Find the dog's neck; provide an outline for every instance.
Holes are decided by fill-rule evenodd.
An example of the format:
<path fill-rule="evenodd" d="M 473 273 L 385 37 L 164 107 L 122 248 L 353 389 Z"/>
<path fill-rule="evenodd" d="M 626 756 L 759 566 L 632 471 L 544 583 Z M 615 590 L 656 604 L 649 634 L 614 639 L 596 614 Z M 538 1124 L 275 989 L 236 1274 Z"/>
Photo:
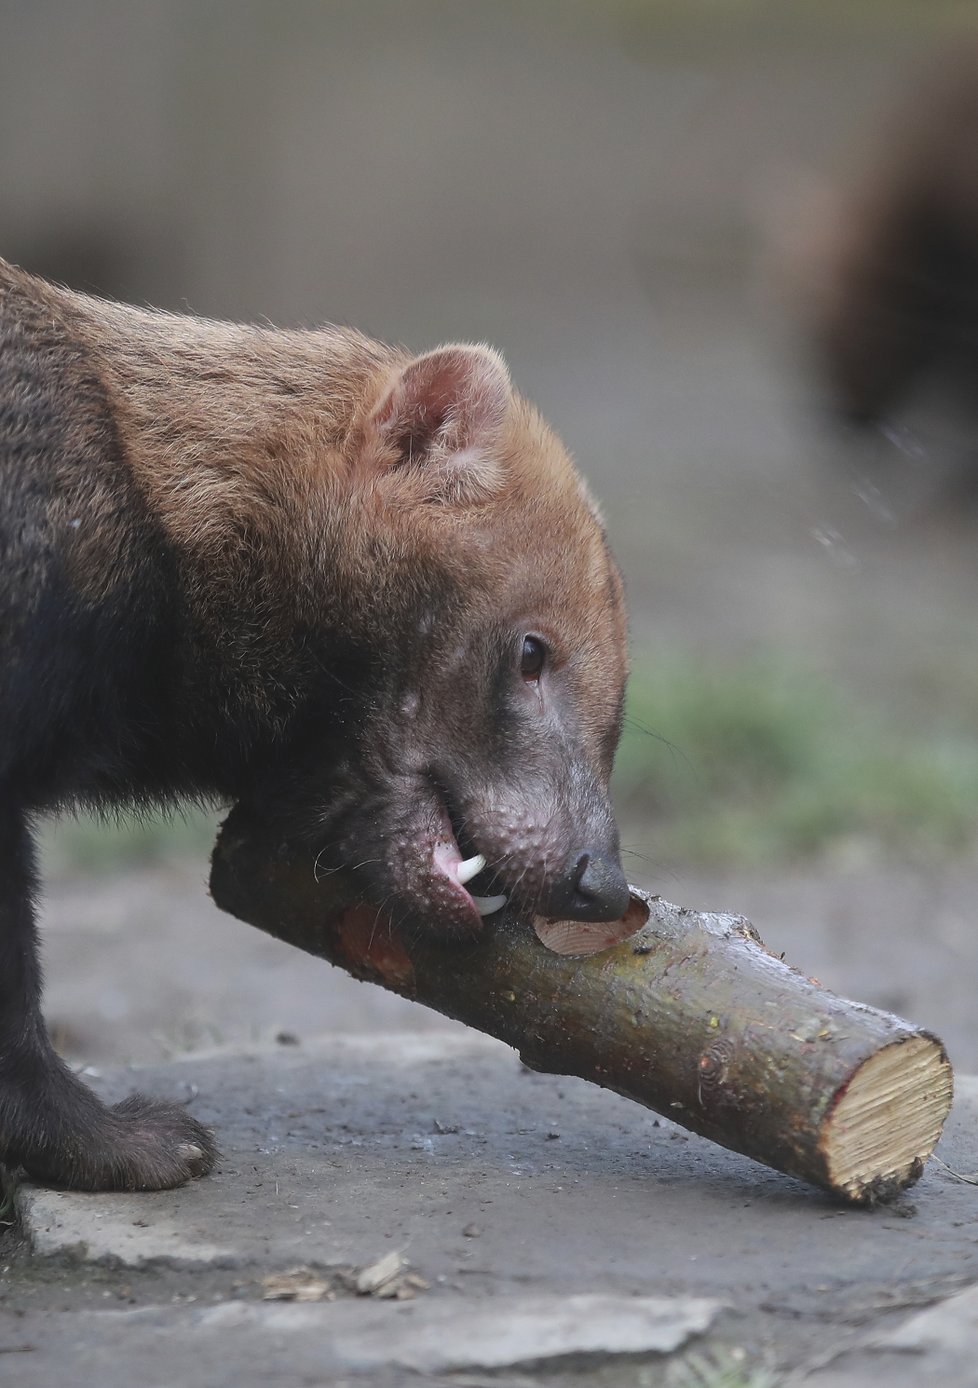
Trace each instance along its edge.
<path fill-rule="evenodd" d="M 61 323 L 96 368 L 111 399 L 119 433 L 134 472 L 153 489 L 202 465 L 242 472 L 266 467 L 285 446 L 293 460 L 304 453 L 321 458 L 342 448 L 349 431 L 386 369 L 406 355 L 353 330 L 331 326 L 302 332 L 228 323 L 114 303 L 56 286 L 0 261 L 0 287 L 26 291 L 36 307 L 49 311 L 51 326 Z"/>

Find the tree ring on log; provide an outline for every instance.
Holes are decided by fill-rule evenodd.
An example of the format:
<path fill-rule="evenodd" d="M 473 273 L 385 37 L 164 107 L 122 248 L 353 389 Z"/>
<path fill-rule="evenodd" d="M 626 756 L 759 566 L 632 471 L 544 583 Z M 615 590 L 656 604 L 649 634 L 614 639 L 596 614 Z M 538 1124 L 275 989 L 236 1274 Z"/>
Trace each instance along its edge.
<path fill-rule="evenodd" d="M 952 1099 L 953 1077 L 944 1051 L 925 1035 L 915 1035 L 892 1043 L 863 1061 L 837 1093 L 823 1124 L 821 1140 L 830 1185 L 853 1199 L 874 1204 L 892 1197 L 893 1192 L 914 1183 L 924 1168 L 919 1154 L 931 1152 L 937 1140 Z"/>
<path fill-rule="evenodd" d="M 533 921 L 534 930 L 543 945 L 554 954 L 567 957 L 589 957 L 614 946 L 635 934 L 648 923 L 650 912 L 648 903 L 633 894 L 625 914 L 617 920 L 609 922 L 591 922 L 548 919 L 536 916 Z"/>

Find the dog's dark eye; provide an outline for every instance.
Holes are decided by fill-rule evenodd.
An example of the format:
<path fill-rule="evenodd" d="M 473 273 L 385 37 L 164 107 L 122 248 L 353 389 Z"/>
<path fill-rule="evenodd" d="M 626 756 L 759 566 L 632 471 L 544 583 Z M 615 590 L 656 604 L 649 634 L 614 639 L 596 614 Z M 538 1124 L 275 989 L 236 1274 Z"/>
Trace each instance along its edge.
<path fill-rule="evenodd" d="M 523 679 L 528 682 L 535 682 L 539 680 L 545 661 L 546 649 L 542 641 L 532 636 L 526 636 L 523 641 L 520 668 L 520 672 Z"/>

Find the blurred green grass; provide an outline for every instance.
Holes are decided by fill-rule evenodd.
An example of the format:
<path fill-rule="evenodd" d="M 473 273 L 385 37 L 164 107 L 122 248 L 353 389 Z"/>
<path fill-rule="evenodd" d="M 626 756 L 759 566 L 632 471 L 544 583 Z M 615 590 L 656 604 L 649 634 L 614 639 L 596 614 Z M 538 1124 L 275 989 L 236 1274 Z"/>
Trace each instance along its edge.
<path fill-rule="evenodd" d="M 44 876 L 78 874 L 104 876 L 171 864 L 193 858 L 205 862 L 209 857 L 223 812 L 211 812 L 188 806 L 167 815 L 146 816 L 138 819 L 119 817 L 102 818 L 83 812 L 46 822 L 41 826 L 40 850 Z"/>
<path fill-rule="evenodd" d="M 856 697 L 822 677 L 774 658 L 756 657 L 730 667 L 675 656 L 661 660 L 639 659 L 630 682 L 624 733 L 615 775 L 616 802 L 629 830 L 654 841 L 656 858 L 710 866 L 783 864 L 845 848 L 886 858 L 894 855 L 923 861 L 965 850 L 978 839 L 978 737 L 965 721 L 929 725 L 919 711 L 912 717 Z"/>
<path fill-rule="evenodd" d="M 978 730 L 969 722 L 968 671 L 943 672 L 957 691 L 951 716 L 932 713 L 943 704 L 936 689 L 919 690 L 909 705 L 881 704 L 775 656 L 756 656 L 731 665 L 674 652 L 654 659 L 647 654 L 636 660 L 629 687 L 625 728 L 614 780 L 615 799 L 629 842 L 652 847 L 657 863 L 773 868 L 839 851 L 927 861 L 970 849 L 978 838 Z M 41 844 L 46 872 L 108 874 L 209 856 L 221 814 L 191 808 L 169 817 L 101 822 L 84 814 L 45 825 Z"/>

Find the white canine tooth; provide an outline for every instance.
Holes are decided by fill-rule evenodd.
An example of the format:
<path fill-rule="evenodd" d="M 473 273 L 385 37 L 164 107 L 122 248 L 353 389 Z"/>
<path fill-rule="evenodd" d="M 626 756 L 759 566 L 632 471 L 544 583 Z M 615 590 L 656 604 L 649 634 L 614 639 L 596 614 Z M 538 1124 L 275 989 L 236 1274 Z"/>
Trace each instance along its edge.
<path fill-rule="evenodd" d="M 463 885 L 473 878 L 486 867 L 486 858 L 480 853 L 471 858 L 460 862 L 457 868 L 457 881 Z"/>
<path fill-rule="evenodd" d="M 480 897 L 473 895 L 472 899 L 479 914 L 484 917 L 494 913 L 506 905 L 508 898 L 504 895 L 497 895 L 489 897 Z"/>

